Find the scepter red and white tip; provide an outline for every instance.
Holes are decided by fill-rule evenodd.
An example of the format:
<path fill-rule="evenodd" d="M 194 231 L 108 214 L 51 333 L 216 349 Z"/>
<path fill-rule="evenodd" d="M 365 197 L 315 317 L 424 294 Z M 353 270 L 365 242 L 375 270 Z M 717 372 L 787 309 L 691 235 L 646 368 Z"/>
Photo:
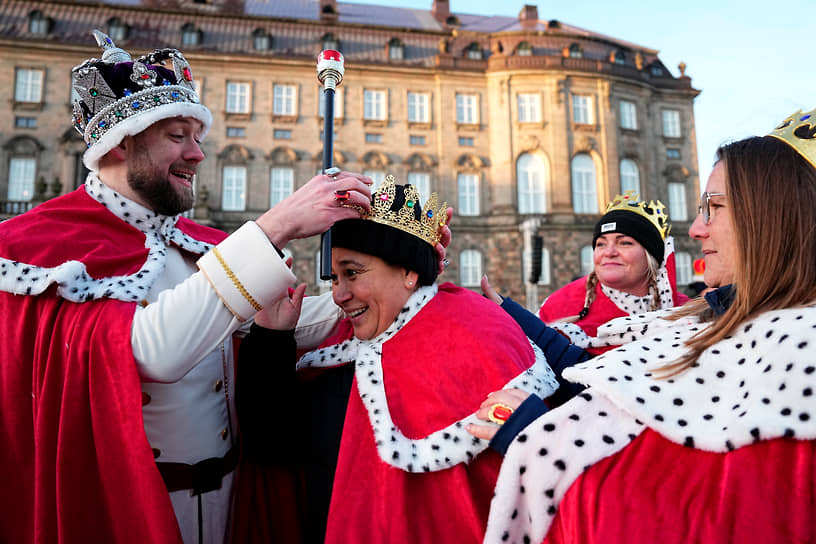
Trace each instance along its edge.
<path fill-rule="evenodd" d="M 344 71 L 344 60 L 343 56 L 340 52 L 333 50 L 324 50 L 318 55 L 317 62 L 317 75 L 318 79 L 325 89 L 333 89 L 342 82 Z"/>

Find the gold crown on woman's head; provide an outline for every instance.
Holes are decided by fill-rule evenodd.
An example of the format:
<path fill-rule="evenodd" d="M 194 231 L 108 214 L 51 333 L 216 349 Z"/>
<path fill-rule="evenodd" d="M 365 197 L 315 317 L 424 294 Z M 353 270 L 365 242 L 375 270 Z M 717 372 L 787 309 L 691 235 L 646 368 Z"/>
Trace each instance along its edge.
<path fill-rule="evenodd" d="M 617 210 L 625 210 L 639 215 L 643 217 L 653 224 L 664 241 L 670 231 L 671 227 L 668 222 L 669 218 L 665 210 L 665 206 L 660 200 L 642 201 L 638 201 L 638 194 L 632 190 L 628 190 L 622 195 L 618 194 L 608 205 L 604 213 L 608 213 Z"/>
<path fill-rule="evenodd" d="M 445 225 L 447 217 L 447 202 L 438 208 L 438 197 L 436 193 L 432 193 L 425 204 L 419 221 L 415 216 L 415 208 L 420 205 L 420 196 L 416 188 L 411 185 L 404 185 L 404 191 L 405 201 L 397 211 L 391 209 L 395 201 L 396 189 L 395 176 L 388 174 L 373 196 L 370 212 L 361 211 L 361 219 L 374 221 L 381 224 L 393 227 L 416 236 L 433 246 L 439 242 L 441 235 L 441 227 Z"/>
<path fill-rule="evenodd" d="M 767 135 L 774 137 L 783 141 L 792 147 L 816 169 L 816 116 L 816 109 L 804 114 L 800 110 L 789 116 L 778 126 Z"/>

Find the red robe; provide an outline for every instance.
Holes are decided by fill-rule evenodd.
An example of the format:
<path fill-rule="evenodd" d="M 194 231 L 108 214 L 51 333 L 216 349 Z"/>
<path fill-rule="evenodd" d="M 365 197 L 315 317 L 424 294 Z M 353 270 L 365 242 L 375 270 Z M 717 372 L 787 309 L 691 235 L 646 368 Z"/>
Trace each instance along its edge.
<path fill-rule="evenodd" d="M 0 444 L 0 465 L 8 468 L 0 497 L 0 542 L 18 543 L 41 542 L 82 543 L 96 542 L 177 543 L 182 540 L 166 488 L 158 472 L 143 428 L 140 383 L 130 342 L 130 330 L 136 304 L 107 298 L 77 304 L 58 296 L 54 285 L 33 297 L 0 291 L 0 326 L 5 335 L 0 344 Z M 73 259 L 82 262 L 93 279 L 138 272 L 148 255 L 144 233 L 122 222 L 80 188 L 0 225 L 0 257 L 34 266 L 2 267 L 3 275 L 14 273 L 27 280 L 42 267 L 52 268 Z M 226 235 L 181 218 L 176 225 L 194 239 L 216 244 Z"/>

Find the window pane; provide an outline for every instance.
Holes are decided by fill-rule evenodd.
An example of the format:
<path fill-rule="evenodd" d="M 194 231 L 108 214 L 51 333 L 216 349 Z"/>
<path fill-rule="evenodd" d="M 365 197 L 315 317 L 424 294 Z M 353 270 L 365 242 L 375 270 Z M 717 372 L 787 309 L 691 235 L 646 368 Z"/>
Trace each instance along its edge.
<path fill-rule="evenodd" d="M 580 262 L 581 276 L 585 276 L 589 274 L 594 268 L 593 256 L 594 252 L 592 246 L 583 246 L 580 251 Z"/>
<path fill-rule="evenodd" d="M 636 108 L 635 104 L 633 102 L 625 101 L 620 101 L 620 124 L 621 128 L 629 129 L 633 130 L 637 129 Z"/>
<path fill-rule="evenodd" d="M 333 116 L 336 119 L 343 117 L 343 109 L 342 88 L 336 88 L 334 93 Z M 323 118 L 325 113 L 325 89 L 320 89 L 319 110 L 319 114 L 320 118 Z"/>
<path fill-rule="evenodd" d="M 462 286 L 479 286 L 482 274 L 481 253 L 475 250 L 465 250 L 460 253 L 460 282 Z"/>
<path fill-rule="evenodd" d="M 425 123 L 429 122 L 429 95 L 425 93 L 411 93 L 409 92 L 407 96 L 408 106 L 408 121 Z"/>
<path fill-rule="evenodd" d="M 226 211 L 241 211 L 245 209 L 246 189 L 246 168 L 237 166 L 225 166 L 223 172 L 222 209 Z"/>
<path fill-rule="evenodd" d="M 633 191 L 639 195 L 640 195 L 639 182 L 639 173 L 637 165 L 633 160 L 627 159 L 623 159 L 620 163 L 621 191 L 622 194 L 629 190 Z"/>
<path fill-rule="evenodd" d="M 457 122 L 461 124 L 476 124 L 479 122 L 478 109 L 478 95 L 466 94 L 456 94 L 456 106 Z"/>
<path fill-rule="evenodd" d="M 42 84 L 43 72 L 39 70 L 21 69 L 16 69 L 15 96 L 15 102 L 22 102 L 37 103 L 41 101 L 42 91 Z"/>
<path fill-rule="evenodd" d="M 424 205 L 431 193 L 430 184 L 430 174 L 421 172 L 408 172 L 407 182 L 415 187 L 420 195 L 420 203 Z"/>
<path fill-rule="evenodd" d="M 672 182 L 668 183 L 669 203 L 669 218 L 674 221 L 687 221 L 688 219 L 685 184 L 681 183 Z"/>
<path fill-rule="evenodd" d="M 229 113 L 249 113 L 249 84 L 247 83 L 227 82 L 226 111 Z"/>
<path fill-rule="evenodd" d="M 460 215 L 479 215 L 479 179 L 477 174 L 458 174 L 458 211 Z"/>
<path fill-rule="evenodd" d="M 665 137 L 681 137 L 680 124 L 680 116 L 679 111 L 673 110 L 665 110 L 662 112 L 663 126 L 663 132 Z"/>
<path fill-rule="evenodd" d="M 580 95 L 573 95 L 573 122 L 583 124 L 593 124 L 592 107 L 592 102 L 591 97 Z"/>
<path fill-rule="evenodd" d="M 540 111 L 540 102 L 538 94 L 531 93 L 529 94 L 519 94 L 517 98 L 518 106 L 518 122 L 540 122 L 541 118 Z"/>
<path fill-rule="evenodd" d="M 292 85 L 274 85 L 273 90 L 273 114 L 278 115 L 284 115 L 291 116 L 296 115 L 296 88 Z"/>
<path fill-rule="evenodd" d="M 385 91 L 364 90 L 364 119 L 373 120 L 386 120 L 385 97 Z"/>
<path fill-rule="evenodd" d="M 272 168 L 270 172 L 270 207 L 274 206 L 293 193 L 293 186 L 294 174 L 292 168 Z"/>
<path fill-rule="evenodd" d="M 544 162 L 538 155 L 527 153 L 520 157 L 517 164 L 518 197 L 519 205 L 519 213 L 525 214 L 532 213 L 546 213 L 546 200 L 547 170 Z"/>
<path fill-rule="evenodd" d="M 693 277 L 692 259 L 688 253 L 682 252 L 678 252 L 675 254 L 676 274 L 676 283 L 678 287 L 686 286 L 692 283 Z"/>
<path fill-rule="evenodd" d="M 541 262 L 541 271 L 536 285 L 548 285 L 551 283 L 550 266 L 550 256 L 548 248 L 543 248 L 540 256 Z M 528 264 L 532 250 L 528 249 L 522 252 L 522 267 L 523 281 L 528 284 L 528 276 L 529 268 Z"/>
<path fill-rule="evenodd" d="M 573 212 L 578 213 L 593 214 L 598 212 L 598 208 L 596 190 L 596 183 L 595 166 L 591 156 L 584 154 L 578 154 L 573 158 L 571 166 L 572 182 Z"/>
<path fill-rule="evenodd" d="M 34 158 L 11 158 L 9 164 L 9 175 L 8 200 L 13 201 L 30 201 L 33 197 L 36 162 Z"/>

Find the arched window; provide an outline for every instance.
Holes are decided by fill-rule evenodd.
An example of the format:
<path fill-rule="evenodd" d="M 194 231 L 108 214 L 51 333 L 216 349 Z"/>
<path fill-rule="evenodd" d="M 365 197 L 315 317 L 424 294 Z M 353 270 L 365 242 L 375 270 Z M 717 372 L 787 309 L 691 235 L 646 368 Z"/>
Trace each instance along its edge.
<path fill-rule="evenodd" d="M 48 33 L 50 28 L 50 21 L 40 10 L 35 10 L 30 13 L 28 17 L 29 19 L 29 33 L 43 35 Z"/>
<path fill-rule="evenodd" d="M 572 189 L 573 211 L 578 214 L 593 214 L 598 213 L 597 195 L 596 188 L 596 174 L 594 161 L 588 154 L 582 153 L 576 155 L 571 162 Z"/>
<path fill-rule="evenodd" d="M 578 43 L 574 43 L 569 46 L 569 58 L 583 58 L 583 52 L 581 47 Z"/>
<path fill-rule="evenodd" d="M 548 166 L 541 156 L 531 153 L 525 153 L 518 158 L 517 165 L 518 205 L 520 214 L 539 213 L 547 213 L 546 193 L 548 182 Z"/>
<path fill-rule="evenodd" d="M 127 35 L 127 26 L 119 17 L 115 17 L 108 20 L 108 35 L 113 41 L 117 43 L 126 39 Z"/>
<path fill-rule="evenodd" d="M 591 246 L 583 246 L 580 251 L 580 275 L 585 276 L 592 272 L 594 268 L 594 262 L 593 257 L 594 251 Z"/>
<path fill-rule="evenodd" d="M 324 50 L 339 50 L 339 41 L 334 34 L 328 33 L 323 36 L 321 40 L 322 48 Z"/>
<path fill-rule="evenodd" d="M 192 23 L 187 23 L 182 26 L 182 46 L 196 46 L 200 44 L 201 40 L 201 31 Z"/>
<path fill-rule="evenodd" d="M 482 49 L 478 42 L 471 42 L 465 49 L 465 54 L 466 58 L 470 59 L 479 60 L 483 59 L 483 54 Z"/>
<path fill-rule="evenodd" d="M 482 274 L 482 256 L 480 252 L 476 250 L 465 250 L 460 253 L 459 264 L 460 284 L 466 287 L 476 287 L 480 285 Z"/>
<path fill-rule="evenodd" d="M 642 198 L 640 194 L 639 177 L 639 170 L 636 162 L 630 159 L 624 159 L 620 161 L 620 165 L 621 195 L 630 190 L 638 194 Z"/>
<path fill-rule="evenodd" d="M 268 32 L 262 28 L 258 28 L 253 31 L 253 48 L 258 51 L 266 51 L 272 48 L 272 39 Z"/>
<path fill-rule="evenodd" d="M 531 56 L 533 51 L 531 46 L 529 42 L 524 41 L 519 44 L 515 53 L 519 56 Z"/>
<path fill-rule="evenodd" d="M 401 40 L 397 38 L 392 38 L 388 44 L 388 56 L 389 60 L 403 60 L 405 51 L 404 45 Z"/>

